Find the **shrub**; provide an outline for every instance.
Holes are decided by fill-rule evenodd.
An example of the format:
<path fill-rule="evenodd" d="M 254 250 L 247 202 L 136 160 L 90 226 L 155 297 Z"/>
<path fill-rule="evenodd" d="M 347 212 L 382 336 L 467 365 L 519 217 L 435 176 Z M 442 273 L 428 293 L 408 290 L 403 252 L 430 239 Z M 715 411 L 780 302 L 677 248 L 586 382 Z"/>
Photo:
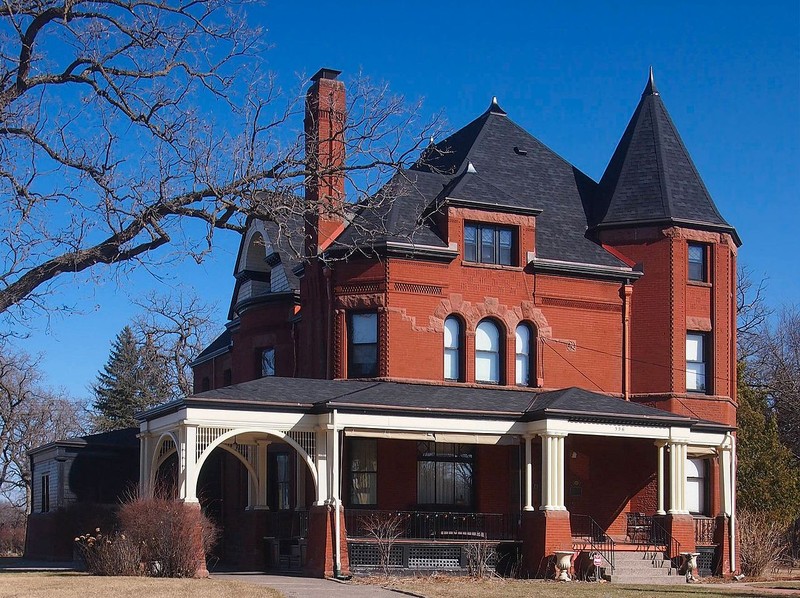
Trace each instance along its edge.
<path fill-rule="evenodd" d="M 785 526 L 769 512 L 740 511 L 738 517 L 738 523 L 740 546 L 741 572 L 748 576 L 757 577 L 762 575 L 764 571 L 783 556 L 787 549 Z"/>
<path fill-rule="evenodd" d="M 199 559 L 209 552 L 218 537 L 217 529 L 198 507 L 173 500 L 161 498 L 134 498 L 122 505 L 119 511 L 120 526 L 131 539 L 141 547 L 142 560 L 145 564 L 146 574 L 159 577 L 191 577 L 197 572 Z M 202 546 L 203 554 L 199 554 Z"/>
<path fill-rule="evenodd" d="M 130 576 L 142 574 L 141 562 L 142 558 L 141 546 L 123 533 L 103 534 L 98 527 L 93 534 L 86 534 L 75 538 L 79 553 L 83 558 L 87 571 L 95 575 L 108 576 Z"/>

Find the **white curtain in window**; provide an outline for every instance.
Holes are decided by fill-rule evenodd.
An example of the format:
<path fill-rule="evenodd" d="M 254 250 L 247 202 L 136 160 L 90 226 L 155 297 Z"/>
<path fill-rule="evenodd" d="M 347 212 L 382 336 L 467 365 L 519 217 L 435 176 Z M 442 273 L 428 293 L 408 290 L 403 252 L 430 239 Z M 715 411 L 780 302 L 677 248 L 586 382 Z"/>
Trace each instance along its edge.
<path fill-rule="evenodd" d="M 706 372 L 704 345 L 704 336 L 701 334 L 687 334 L 686 343 L 686 386 L 687 390 L 705 390 L 706 386 L 705 376 Z"/>
<path fill-rule="evenodd" d="M 526 324 L 521 324 L 517 326 L 515 334 L 516 338 L 516 384 L 521 385 L 528 385 L 530 373 L 530 344 L 531 338 L 530 329 Z"/>
<path fill-rule="evenodd" d="M 688 459 L 686 465 L 686 476 L 687 480 L 686 493 L 686 499 L 687 509 L 690 513 L 699 514 L 705 514 L 705 461 L 701 459 Z"/>
<path fill-rule="evenodd" d="M 476 330 L 475 371 L 476 381 L 485 382 L 499 383 L 500 379 L 500 337 L 498 327 L 490 321 L 481 321 Z"/>
<path fill-rule="evenodd" d="M 458 380 L 460 377 L 460 354 L 459 356 L 461 334 L 459 321 L 454 317 L 450 317 L 445 320 L 444 331 L 444 378 L 450 380 Z"/>

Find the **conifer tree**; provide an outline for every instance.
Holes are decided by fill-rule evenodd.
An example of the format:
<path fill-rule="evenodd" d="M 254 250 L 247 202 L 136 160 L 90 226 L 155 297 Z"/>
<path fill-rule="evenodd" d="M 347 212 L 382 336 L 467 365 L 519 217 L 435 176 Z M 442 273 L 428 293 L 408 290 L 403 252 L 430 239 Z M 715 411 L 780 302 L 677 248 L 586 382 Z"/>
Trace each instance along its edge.
<path fill-rule="evenodd" d="M 95 428 L 100 431 L 108 431 L 137 425 L 134 414 L 169 399 L 169 385 L 164 376 L 163 362 L 152 344 L 147 342 L 139 343 L 130 327 L 126 326 L 113 341 L 110 355 L 93 388 L 95 399 L 93 406 L 95 412 L 94 419 Z"/>
<path fill-rule="evenodd" d="M 738 447 L 737 499 L 740 510 L 769 512 L 771 519 L 782 524 L 788 524 L 800 515 L 800 465 L 790 449 L 780 441 L 776 419 L 778 415 L 771 409 L 766 392 L 748 383 L 744 366 L 739 367 L 737 424 L 739 428 L 737 435 Z"/>

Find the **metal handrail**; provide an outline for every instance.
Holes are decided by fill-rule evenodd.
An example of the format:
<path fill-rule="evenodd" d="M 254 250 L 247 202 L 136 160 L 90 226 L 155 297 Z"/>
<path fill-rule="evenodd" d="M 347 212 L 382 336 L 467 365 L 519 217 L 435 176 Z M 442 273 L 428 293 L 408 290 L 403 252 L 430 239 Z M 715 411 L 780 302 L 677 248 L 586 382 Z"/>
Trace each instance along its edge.
<path fill-rule="evenodd" d="M 654 520 L 651 522 L 651 532 L 650 537 L 652 545 L 664 546 L 668 548 L 670 559 L 670 568 L 675 569 L 676 575 L 680 567 L 676 562 L 677 558 L 682 554 L 680 542 L 673 538 L 666 530 L 666 529 Z"/>
<path fill-rule="evenodd" d="M 576 525 L 572 535 L 576 535 L 575 532 L 588 531 L 588 534 L 577 533 L 581 538 L 587 541 L 590 546 L 592 551 L 600 554 L 609 565 L 613 574 L 615 567 L 614 561 L 615 559 L 615 541 L 608 534 L 605 529 L 598 524 L 595 520 L 588 515 L 572 514 L 570 518 L 577 524 L 581 523 L 586 526 Z"/>

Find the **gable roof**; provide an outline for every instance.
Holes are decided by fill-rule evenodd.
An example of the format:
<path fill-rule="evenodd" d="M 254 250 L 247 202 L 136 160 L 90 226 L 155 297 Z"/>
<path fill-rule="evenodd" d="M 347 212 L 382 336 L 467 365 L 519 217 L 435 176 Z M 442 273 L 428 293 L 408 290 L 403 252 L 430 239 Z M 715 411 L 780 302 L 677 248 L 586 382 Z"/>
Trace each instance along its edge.
<path fill-rule="evenodd" d="M 651 69 L 649 79 L 636 109 L 613 155 L 599 184 L 600 196 L 593 224 L 601 228 L 629 226 L 651 223 L 672 223 L 692 227 L 702 227 L 731 233 L 738 244 L 741 244 L 734 228 L 726 222 L 717 209 L 692 160 L 673 122 L 655 85 Z"/>

